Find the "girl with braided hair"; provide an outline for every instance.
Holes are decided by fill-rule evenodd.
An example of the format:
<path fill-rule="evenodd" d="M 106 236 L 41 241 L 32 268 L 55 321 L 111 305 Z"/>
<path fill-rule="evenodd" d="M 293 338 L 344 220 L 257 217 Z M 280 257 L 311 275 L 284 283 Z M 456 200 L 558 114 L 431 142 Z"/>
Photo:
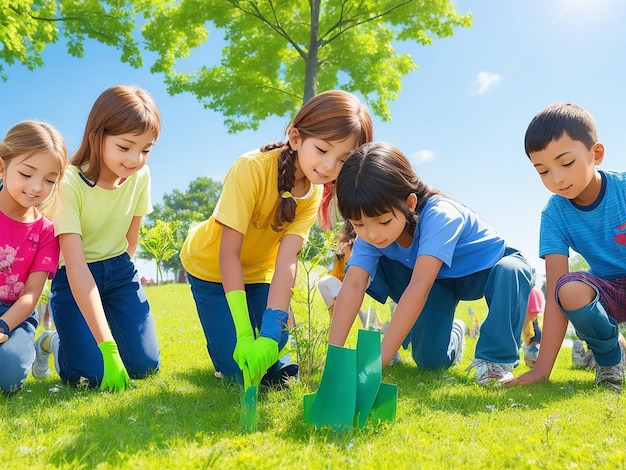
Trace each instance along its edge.
<path fill-rule="evenodd" d="M 226 175 L 220 197 L 210 218 L 191 229 L 181 251 L 181 261 L 186 271 L 214 369 L 224 377 L 253 384 L 281 384 L 290 377 L 298 377 L 299 365 L 290 362 L 288 355 L 279 359 L 279 352 L 287 342 L 288 334 L 286 327 L 292 289 L 295 283 L 298 255 L 317 217 L 323 227 L 328 228 L 330 203 L 334 195 L 334 183 L 345 160 L 356 147 L 373 139 L 372 122 L 366 107 L 351 93 L 335 90 L 318 94 L 305 103 L 287 128 L 286 142 L 270 144 L 245 154 L 237 159 Z"/>

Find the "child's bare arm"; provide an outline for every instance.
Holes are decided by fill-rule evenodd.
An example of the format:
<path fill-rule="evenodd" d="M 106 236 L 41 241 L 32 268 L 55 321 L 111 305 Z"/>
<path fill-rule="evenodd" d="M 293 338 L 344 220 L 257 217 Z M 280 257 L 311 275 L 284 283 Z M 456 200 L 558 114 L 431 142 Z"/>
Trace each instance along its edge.
<path fill-rule="evenodd" d="M 546 303 L 543 326 L 541 345 L 537 361 L 533 369 L 510 382 L 506 386 L 526 385 L 538 382 L 547 382 L 551 373 L 567 330 L 568 320 L 558 306 L 555 295 L 555 291 L 557 280 L 569 271 L 567 255 L 546 255 L 545 261 L 546 269 Z"/>

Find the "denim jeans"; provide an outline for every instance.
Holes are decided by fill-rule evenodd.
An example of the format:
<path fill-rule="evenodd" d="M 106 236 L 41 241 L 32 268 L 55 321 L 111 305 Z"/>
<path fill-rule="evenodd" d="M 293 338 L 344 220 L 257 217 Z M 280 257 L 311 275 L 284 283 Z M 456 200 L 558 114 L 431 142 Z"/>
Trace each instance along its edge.
<path fill-rule="evenodd" d="M 438 279 L 434 282 L 422 311 L 405 341 L 405 347 L 410 340 L 412 347 L 412 356 L 420 369 L 437 369 L 450 366 L 455 358 L 450 353 L 451 330 L 456 308 L 460 300 L 476 300 L 484 296 L 488 307 L 488 314 L 480 329 L 480 333 L 474 357 L 497 363 L 519 363 L 519 353 L 522 327 L 524 322 L 531 285 L 531 274 L 529 264 L 517 250 L 508 247 L 503 257 L 491 268 L 459 278 L 449 279 Z M 409 283 L 413 271 L 399 262 L 381 256 L 376 275 L 366 292 L 383 304 L 388 296 L 397 303 Z"/>
<path fill-rule="evenodd" d="M 88 264 L 97 286 L 104 310 L 106 318 L 124 364 L 131 378 L 142 378 L 160 368 L 160 353 L 152 314 L 134 264 L 127 253 L 116 257 Z M 93 336 L 70 290 L 65 267 L 61 267 L 57 272 L 52 282 L 50 298 L 50 307 L 59 336 L 60 342 L 58 354 L 59 374 L 64 382 L 76 384 L 83 378 L 89 380 L 90 386 L 97 386 L 101 382 L 103 374 L 103 362 L 101 353 Z"/>
<path fill-rule="evenodd" d="M 0 390 L 5 393 L 15 392 L 21 389 L 30 371 L 35 358 L 34 339 L 36 329 L 38 322 L 36 310 L 23 322 L 11 331 L 8 340 L 0 344 Z M 11 306 L 0 302 L 0 319 L 8 310 Z"/>
<path fill-rule="evenodd" d="M 233 358 L 233 354 L 236 343 L 236 335 L 233 319 L 227 302 L 222 284 L 199 279 L 188 273 L 188 278 L 200 321 L 207 341 L 207 349 L 216 371 L 221 372 L 224 378 L 233 379 L 241 383 L 243 379 L 241 370 Z M 260 330 L 263 314 L 266 309 L 270 285 L 266 283 L 245 284 L 245 289 L 251 324 L 255 332 Z M 265 379 L 271 382 L 279 382 L 284 368 L 292 365 L 288 354 L 279 359 L 266 373 Z M 285 330 L 281 335 L 279 343 L 279 351 L 285 346 L 290 335 Z"/>

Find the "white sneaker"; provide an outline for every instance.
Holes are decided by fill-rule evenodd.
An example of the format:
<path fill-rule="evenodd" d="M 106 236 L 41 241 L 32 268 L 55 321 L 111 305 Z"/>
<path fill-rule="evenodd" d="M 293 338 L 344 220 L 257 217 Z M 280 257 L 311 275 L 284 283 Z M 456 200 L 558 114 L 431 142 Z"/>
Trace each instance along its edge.
<path fill-rule="evenodd" d="M 596 364 L 594 356 L 592 350 L 586 350 L 583 341 L 579 340 L 574 340 L 572 344 L 572 368 L 596 368 Z"/>
<path fill-rule="evenodd" d="M 471 364 L 465 369 L 468 371 L 475 367 L 476 369 L 476 380 L 478 384 L 486 386 L 491 385 L 498 385 L 513 380 L 514 376 L 512 372 L 514 364 L 498 363 L 487 361 L 483 359 L 475 358 Z"/>
<path fill-rule="evenodd" d="M 452 365 L 458 365 L 462 361 L 464 352 L 465 342 L 465 333 L 466 327 L 464 322 L 459 319 L 455 319 L 452 326 L 451 335 L 450 348 L 456 344 L 455 356 Z"/>
<path fill-rule="evenodd" d="M 522 348 L 524 352 L 524 357 L 525 363 L 529 368 L 533 368 L 537 360 L 539 352 L 540 344 L 534 344 L 529 346 L 525 345 Z"/>
<path fill-rule="evenodd" d="M 595 384 L 603 386 L 617 393 L 621 393 L 622 384 L 624 376 L 624 371 L 626 363 L 626 341 L 620 332 L 618 340 L 621 352 L 620 362 L 618 364 L 611 366 L 601 366 L 596 364 Z"/>
<path fill-rule="evenodd" d="M 32 374 L 35 378 L 42 379 L 48 376 L 50 372 L 49 365 L 49 361 L 50 351 L 45 351 L 41 346 L 42 341 L 46 337 L 50 337 L 53 335 L 57 334 L 56 331 L 44 331 L 35 342 L 35 349 L 36 355 L 35 360 L 32 366 Z"/>

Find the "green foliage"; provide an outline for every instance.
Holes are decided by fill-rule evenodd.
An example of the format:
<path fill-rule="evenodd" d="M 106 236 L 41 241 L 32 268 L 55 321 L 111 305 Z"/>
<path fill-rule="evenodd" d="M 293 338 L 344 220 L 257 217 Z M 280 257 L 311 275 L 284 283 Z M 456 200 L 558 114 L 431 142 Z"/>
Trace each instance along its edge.
<path fill-rule="evenodd" d="M 159 221 L 168 223 L 175 227 L 172 234 L 173 240 L 173 245 L 176 249 L 173 255 L 161 261 L 160 266 L 164 271 L 177 273 L 183 269 L 178 255 L 189 229 L 192 225 L 208 218 L 212 213 L 221 192 L 222 184 L 208 177 L 198 177 L 189 183 L 187 190 L 184 192 L 175 188 L 172 193 L 163 195 L 163 204 L 155 204 L 152 213 L 145 218 L 145 224 L 148 229 L 154 228 Z M 137 254 L 141 259 L 156 259 L 149 250 L 145 250 Z"/>
<path fill-rule="evenodd" d="M 452 35 L 454 27 L 471 27 L 473 16 L 457 14 L 453 0 L 426 2 L 419 0 L 364 0 L 360 1 L 324 0 L 278 2 L 267 0 L 183 0 L 173 3 L 156 0 L 142 31 L 148 49 L 155 52 L 159 57 L 152 66 L 152 72 L 164 73 L 169 92 L 175 94 L 186 92 L 194 94 L 203 105 L 224 115 L 226 125 L 233 133 L 245 129 L 257 129 L 260 122 L 272 115 L 289 116 L 318 91 L 339 88 L 361 93 L 372 110 L 385 121 L 390 119 L 389 101 L 397 100 L 402 77 L 418 67 L 410 55 L 398 53 L 394 46 L 404 41 L 414 41 L 423 45 L 431 45 L 434 37 L 444 38 Z M 221 32 L 225 41 L 219 63 L 206 63 L 195 71 L 187 72 L 184 59 L 208 40 L 210 26 Z M 211 43 L 199 52 L 216 47 Z"/>
<path fill-rule="evenodd" d="M 298 270 L 298 279 L 292 295 L 292 305 L 295 314 L 296 324 L 291 333 L 295 340 L 297 359 L 301 369 L 301 377 L 314 377 L 315 372 L 319 371 L 323 366 L 323 353 L 325 353 L 328 330 L 328 326 L 320 327 L 316 326 L 315 311 L 321 310 L 315 306 L 315 295 L 317 291 L 317 282 L 327 269 L 321 263 L 328 258 L 328 254 L 335 243 L 336 234 L 324 231 L 315 224 L 310 233 L 309 238 L 302 248 Z M 325 305 L 322 309 L 324 317 L 328 315 Z"/>
<path fill-rule="evenodd" d="M 61 31 L 67 42 L 68 53 L 76 57 L 83 57 L 85 40 L 92 39 L 121 50 L 121 60 L 135 67 L 142 66 L 141 50 L 133 37 L 136 26 L 136 16 L 144 11 L 149 2 L 141 0 L 59 0 L 0 0 L 0 78 L 6 81 L 8 77 L 2 62 L 11 65 L 19 62 L 31 70 L 43 65 L 42 53 L 47 44 L 57 43 Z"/>
<path fill-rule="evenodd" d="M 139 244 L 142 250 L 138 256 L 149 259 L 154 259 L 156 263 L 157 285 L 162 279 L 162 264 L 180 252 L 181 244 L 176 238 L 176 233 L 180 224 L 176 221 L 165 222 L 161 220 L 157 220 L 153 226 L 148 228 L 144 224 L 140 228 L 140 233 Z"/>
<path fill-rule="evenodd" d="M 569 268 L 570 272 L 583 271 L 589 271 L 590 267 L 587 261 L 586 261 L 580 254 L 576 253 L 568 259 Z"/>
<path fill-rule="evenodd" d="M 306 377 L 286 390 L 260 389 L 258 405 L 258 433 L 239 434 L 239 389 L 214 377 L 214 370 L 206 350 L 206 344 L 188 285 L 170 284 L 146 288 L 154 315 L 162 353 L 161 373 L 136 382 L 132 390 L 117 394 L 64 386 L 56 387 L 60 380 L 54 371 L 43 381 L 29 377 L 24 390 L 12 397 L 0 396 L 0 460 L 8 468 L 53 469 L 217 468 L 221 469 L 334 468 L 545 468 L 626 468 L 626 411 L 618 395 L 593 386 L 593 371 L 571 369 L 571 349 L 562 348 L 549 384 L 515 388 L 483 388 L 475 384 L 473 374 L 464 371 L 473 357 L 476 340 L 468 337 L 462 365 L 443 371 L 422 372 L 413 364 L 408 351 L 401 351 L 404 362 L 384 369 L 383 382 L 398 384 L 398 409 L 395 422 L 342 433 L 315 429 L 304 424 L 303 396 L 316 390 L 319 382 Z M 471 302 L 474 312 L 483 319 L 486 311 L 484 301 Z M 320 326 L 328 322 L 326 313 L 313 318 Z M 461 303 L 457 314 L 466 316 L 468 303 Z M 519 374 L 528 369 L 521 364 L 514 373 Z M 348 340 L 356 341 L 356 326 Z"/>

